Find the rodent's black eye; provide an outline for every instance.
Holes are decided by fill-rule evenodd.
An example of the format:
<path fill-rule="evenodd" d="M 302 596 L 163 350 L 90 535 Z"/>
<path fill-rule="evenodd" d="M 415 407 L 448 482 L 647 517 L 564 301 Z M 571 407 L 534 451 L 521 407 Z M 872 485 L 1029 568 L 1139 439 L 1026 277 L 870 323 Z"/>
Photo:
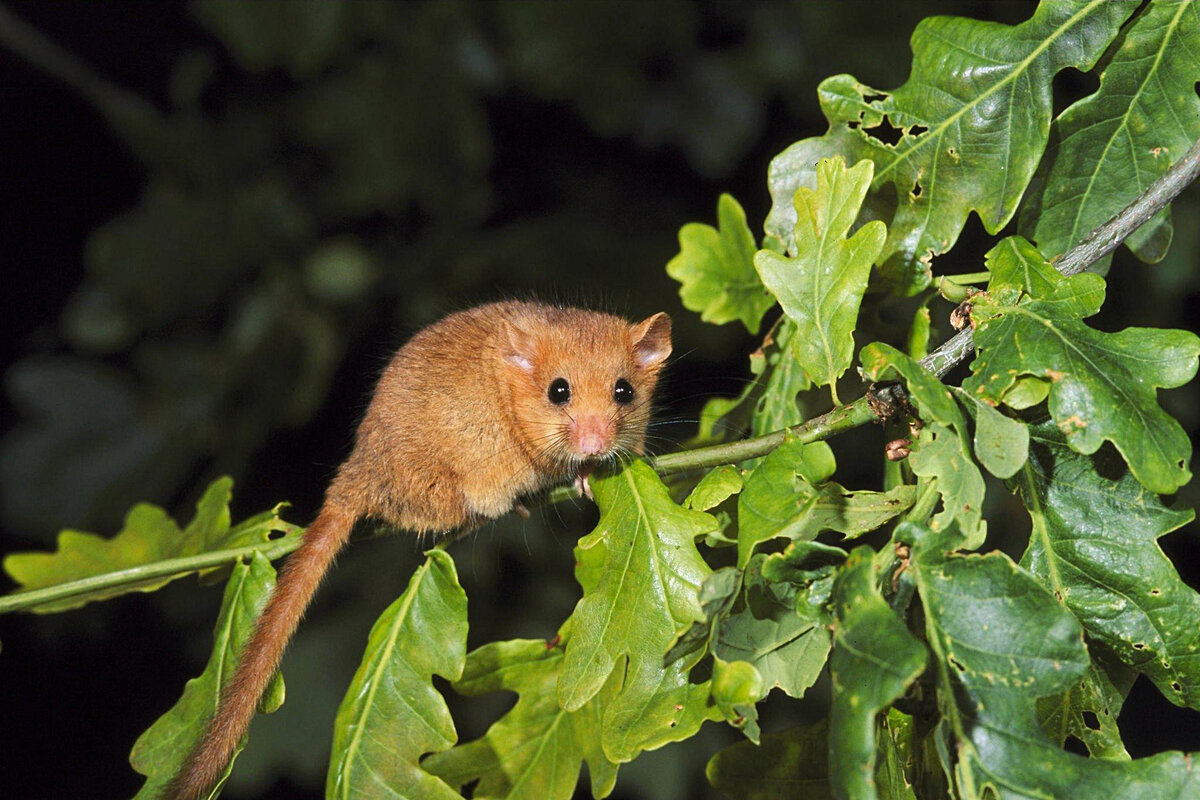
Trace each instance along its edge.
<path fill-rule="evenodd" d="M 627 405 L 633 402 L 634 396 L 634 390 L 631 384 L 625 379 L 621 378 L 616 382 L 613 393 L 613 397 L 615 402 L 621 405 Z"/>
<path fill-rule="evenodd" d="M 570 400 L 570 387 L 568 382 L 562 378 L 556 378 L 550 385 L 548 391 L 548 398 L 550 402 L 556 405 L 564 405 Z"/>

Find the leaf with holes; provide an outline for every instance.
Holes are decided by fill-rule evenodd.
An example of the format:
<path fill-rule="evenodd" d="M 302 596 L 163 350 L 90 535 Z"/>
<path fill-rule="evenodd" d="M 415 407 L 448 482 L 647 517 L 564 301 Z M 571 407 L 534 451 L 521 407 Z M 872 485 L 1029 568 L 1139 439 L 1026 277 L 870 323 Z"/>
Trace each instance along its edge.
<path fill-rule="evenodd" d="M 476 740 L 430 756 L 422 764 L 423 768 L 460 790 L 466 784 L 477 780 L 472 797 L 512 800 L 568 800 L 572 798 L 583 762 L 587 761 L 593 798 L 607 797 L 615 783 L 618 766 L 605 758 L 595 733 L 601 725 L 601 693 L 576 711 L 568 712 L 556 703 L 556 688 L 563 661 L 563 651 L 540 640 L 516 640 L 485 645 L 469 654 L 461 678 L 454 683 L 455 690 L 472 697 L 499 691 L 517 692 L 517 703 Z"/>
<path fill-rule="evenodd" d="M 1002 553 L 968 557 L 947 553 L 945 537 L 908 522 L 898 530 L 898 538 L 913 546 L 912 568 L 924 612 L 926 636 L 935 661 L 939 702 L 957 760 L 953 772 L 958 796 L 966 798 L 1003 797 L 1053 797 L 1062 800 L 1087 800 L 1102 797 L 1160 800 L 1195 796 L 1200 790 L 1200 772 L 1178 751 L 1125 762 L 1079 756 L 1065 751 L 1040 727 L 1034 701 L 1071 690 L 1087 674 L 1090 662 L 1078 621 L 1036 580 Z"/>
<path fill-rule="evenodd" d="M 1095 311 L 1103 300 L 1102 279 L 1087 273 L 1065 278 L 1043 262 L 1027 261 L 1023 266 L 1037 276 L 1039 296 L 1016 305 L 981 302 L 974 306 L 976 358 L 962 387 L 984 402 L 999 404 L 1021 376 L 1029 375 L 1049 380 L 1049 411 L 1072 448 L 1084 454 L 1094 453 L 1104 441 L 1111 441 L 1127 460 L 1134 475 L 1152 492 L 1172 493 L 1189 480 L 1190 443 L 1181 425 L 1157 405 L 1156 390 L 1183 385 L 1195 375 L 1200 348 L 1200 338 L 1188 331 L 1132 328 L 1115 333 L 1098 332 L 1079 320 Z"/>
<path fill-rule="evenodd" d="M 681 283 L 680 294 L 684 306 L 690 310 L 700 312 L 703 321 L 719 325 L 740 319 L 752 335 L 758 331 L 763 314 L 774 304 L 754 269 L 755 240 L 747 224 L 745 214 L 738 202 L 729 194 L 722 194 L 718 203 L 719 230 L 706 224 L 692 223 L 683 226 L 679 233 L 680 252 L 666 265 L 667 274 Z"/>
<path fill-rule="evenodd" d="M 434 674 L 455 682 L 462 675 L 466 656 L 467 617 L 466 598 L 450 556 L 442 550 L 429 550 L 426 561 L 417 569 L 404 593 L 380 615 L 369 635 L 366 652 L 337 712 L 326 789 L 326 798 L 365 800 L 395 800 L 418 797 L 433 800 L 460 800 L 460 795 L 421 766 L 420 760 L 426 753 L 444 751 L 456 742 L 457 734 L 445 701 L 431 681 Z"/>
<path fill-rule="evenodd" d="M 1122 32 L 1100 75 L 1099 89 L 1066 109 L 1053 124 L 1050 146 L 1021 215 L 1020 226 L 1051 259 L 1063 253 L 1139 196 L 1200 138 L 1200 102 L 1194 88 L 1200 80 L 1200 8 L 1185 0 L 1155 0 L 1142 9 Z M 1141 259 L 1153 262 L 1163 258 L 1172 236 L 1169 210 L 1164 209 L 1125 242 Z"/>
<path fill-rule="evenodd" d="M 91 533 L 67 530 L 59 534 L 57 551 L 50 553 L 35 552 L 10 554 L 4 558 L 4 570 L 26 590 L 50 587 L 193 555 L 265 543 L 279 538 L 278 534 L 300 537 L 301 529 L 282 520 L 278 515 L 285 503 L 231 527 L 229 505 L 233 481 L 228 477 L 215 480 L 196 504 L 196 514 L 188 525 L 182 529 L 160 507 L 141 503 L 129 511 L 122 529 L 115 537 L 107 538 Z M 110 587 L 93 589 L 69 597 L 32 606 L 29 610 L 39 613 L 59 612 L 134 591 L 151 592 L 180 577 L 203 570 L 182 565 L 178 572 Z"/>
<path fill-rule="evenodd" d="M 999 231 L 1013 216 L 1046 146 L 1052 111 L 1052 80 L 1058 72 L 1070 66 L 1086 72 L 1096 62 L 1138 4 L 1093 0 L 1043 0 L 1029 20 L 1014 26 L 954 17 L 934 17 L 923 20 L 912 35 L 913 61 L 908 81 L 893 92 L 878 91 L 845 74 L 828 78 L 818 88 L 822 109 L 830 125 L 825 147 L 808 146 L 808 150 L 842 152 L 849 162 L 869 157 L 875 164 L 872 191 L 894 186 L 897 202 L 881 257 L 883 276 L 897 293 L 912 294 L 929 283 L 931 257 L 951 249 L 972 210 L 991 234 Z M 790 245 L 790 231 L 781 230 L 789 215 L 778 210 L 796 190 L 787 179 L 772 182 L 772 234 Z M 894 144 L 877 137 L 885 121 L 901 134 Z M 802 171 L 792 171 L 802 181 Z"/>
<path fill-rule="evenodd" d="M 188 681 L 180 698 L 173 707 L 151 725 L 136 741 L 129 757 L 134 770 L 148 778 L 136 798 L 159 799 L 164 788 L 182 766 L 184 760 L 203 735 L 207 722 L 216 711 L 220 688 L 237 666 L 242 649 L 253 633 L 257 619 L 275 587 L 275 570 L 264 556 L 256 552 L 247 563 L 235 563 L 226 586 L 221 607 L 214 630 L 214 646 L 207 665 L 199 676 Z M 258 707 L 264 713 L 271 713 L 282 704 L 284 695 L 283 677 L 276 673 Z M 227 778 L 233 763 L 232 757 L 221 779 L 221 784 Z M 233 757 L 242 750 L 240 744 Z"/>
<path fill-rule="evenodd" d="M 862 161 L 848 169 L 840 159 L 824 159 L 818 165 L 816 190 L 798 187 L 794 199 L 797 215 L 794 232 L 796 255 L 792 258 L 767 250 L 760 251 L 753 260 L 763 282 L 780 303 L 784 312 L 796 325 L 796 333 L 791 338 L 791 349 L 807 377 L 818 385 L 834 385 L 851 363 L 853 354 L 853 332 L 871 268 L 887 234 L 883 222 L 870 221 L 848 238 L 870 183 L 873 167 L 871 161 Z"/>
<path fill-rule="evenodd" d="M 584 592 L 571 618 L 571 632 L 558 685 L 558 702 L 569 711 L 577 711 L 600 691 L 616 668 L 623 674 L 605 705 L 600 733 L 606 757 L 621 764 L 646 749 L 691 736 L 703 721 L 720 717 L 709 703 L 708 685 L 688 683 L 688 671 L 699 655 L 664 666 L 663 657 L 680 633 L 705 617 L 697 595 L 701 584 L 712 572 L 696 550 L 695 538 L 717 528 L 715 519 L 707 514 L 680 507 L 671 498 L 663 482 L 646 463 L 636 460 L 614 474 L 592 479 L 592 488 L 602 515 L 594 531 L 580 540 L 576 548 L 577 576 Z"/>
<path fill-rule="evenodd" d="M 1131 475 L 1122 462 L 1108 449 L 1087 457 L 1071 449 L 1054 423 L 1047 419 L 1034 427 L 1030 461 L 1018 476 L 1018 486 L 1034 523 L 1022 564 L 1056 595 L 1081 622 L 1089 636 L 1112 649 L 1120 660 L 1149 677 L 1166 697 L 1177 704 L 1200 710 L 1200 593 L 1185 584 L 1158 545 L 1157 539 L 1194 519 L 1193 511 L 1169 509 Z"/>
<path fill-rule="evenodd" d="M 1086 674 L 1076 686 L 1061 694 L 1039 699 L 1037 703 L 1038 726 L 1061 746 L 1072 736 L 1083 743 L 1092 757 L 1126 760 L 1130 757 L 1123 744 L 1117 722 L 1117 717 L 1136 677 L 1135 672 L 1108 655 L 1101 656 L 1105 648 L 1092 642 L 1089 646 L 1093 661 Z"/>

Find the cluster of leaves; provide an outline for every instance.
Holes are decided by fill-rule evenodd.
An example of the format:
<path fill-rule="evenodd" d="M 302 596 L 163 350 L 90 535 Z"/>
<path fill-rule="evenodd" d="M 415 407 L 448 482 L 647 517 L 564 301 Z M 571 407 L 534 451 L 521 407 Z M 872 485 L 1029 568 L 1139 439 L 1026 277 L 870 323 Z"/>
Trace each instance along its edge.
<path fill-rule="evenodd" d="M 945 797 L 1167 798 L 1200 796 L 1200 773 L 1177 751 L 1131 760 L 1116 721 L 1133 679 L 1143 675 L 1173 704 L 1200 711 L 1200 595 L 1183 583 L 1156 541 L 1194 516 L 1161 501 L 1189 481 L 1190 446 L 1179 424 L 1157 404 L 1157 390 L 1187 383 L 1196 372 L 1200 338 L 1182 331 L 1133 328 L 1109 334 L 1084 323 L 1104 302 L 1105 279 L 1094 273 L 1063 277 L 1048 260 L 1138 194 L 1150 178 L 1129 179 L 1113 148 L 1137 150 L 1139 169 L 1163 168 L 1200 135 L 1200 106 L 1193 89 L 1200 65 L 1180 42 L 1200 37 L 1200 14 L 1192 3 L 1043 0 L 1029 21 L 1013 27 L 953 18 L 927 19 L 913 36 L 914 64 L 908 83 L 889 94 L 837 75 L 820 85 L 830 132 L 794 144 L 771 164 L 772 209 L 760 247 L 734 199 L 719 201 L 719 226 L 686 225 L 668 272 L 681 282 L 683 303 L 714 323 L 739 321 L 754 334 L 777 303 L 780 311 L 751 362 L 755 378 L 741 397 L 711 401 L 697 440 L 713 444 L 740 427 L 753 435 L 800 423 L 844 392 L 856 359 L 865 378 L 904 385 L 910 451 L 877 488 L 848 488 L 834 481 L 838 462 L 828 443 L 790 436 L 763 458 L 716 467 L 690 484 L 669 484 L 642 460 L 592 480 L 600 521 L 575 549 L 580 600 L 553 640 L 496 641 L 467 653 L 467 600 L 449 553 L 436 547 L 377 623 L 337 717 L 326 791 L 329 797 L 570 798 L 585 763 L 596 798 L 612 792 L 620 766 L 648 750 L 692 737 L 706 721 L 725 721 L 748 740 L 716 753 L 706 771 L 713 785 L 733 798 L 821 796 L 892 799 Z M 950 248 L 972 210 L 993 234 L 1014 218 L 1036 240 L 1006 236 L 987 253 L 988 288 L 970 298 L 977 356 L 960 388 L 945 385 L 918 363 L 930 336 L 932 257 Z M 152 755 L 195 741 L 218 682 L 274 576 L 264 557 L 233 567 L 209 668 L 135 746 L 133 765 L 148 776 L 146 794 L 163 779 Z M 73 604 L 112 593 L 90 594 L 80 544 L 67 537 L 55 555 L 11 557 L 8 572 L 28 586 L 75 586 Z M 1033 523 L 1019 560 L 986 547 L 985 471 L 1005 482 Z M 465 695 L 513 691 L 519 698 L 480 738 L 461 744 L 434 674 Z M 757 706 L 771 694 L 801 699 L 827 670 L 831 697 L 818 722 L 778 732 L 761 732 Z M 194 554 L 192 539 L 229 549 L 281 524 L 273 516 L 231 529 L 217 497 L 186 530 L 180 554 Z M 1054 117 L 1049 83 L 1065 67 L 1088 70 L 1103 61 L 1099 90 Z M 875 341 L 866 302 L 911 308 L 919 295 L 909 328 Z M 1140 256 L 1161 256 L 1171 232 L 1164 214 L 1130 244 Z M 181 534 L 143 522 L 143 510 L 111 547 Z M 892 145 L 871 135 L 886 122 L 903 133 Z M 1166 113 L 1172 125 L 1148 124 L 1142 115 Z M 1087 756 L 1063 748 L 1069 738 L 1080 742 Z M 145 561 L 163 558 L 148 544 Z"/>

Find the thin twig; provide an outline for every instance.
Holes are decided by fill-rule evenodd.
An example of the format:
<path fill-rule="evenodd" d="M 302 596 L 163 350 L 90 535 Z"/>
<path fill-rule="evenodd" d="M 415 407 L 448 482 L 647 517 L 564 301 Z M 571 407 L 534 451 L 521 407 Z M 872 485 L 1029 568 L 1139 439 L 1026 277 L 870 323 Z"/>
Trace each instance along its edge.
<path fill-rule="evenodd" d="M 1124 240 L 1161 210 L 1200 175 L 1200 140 L 1140 196 L 1108 221 L 1094 230 L 1078 244 L 1052 263 L 1065 276 L 1079 273 L 1118 247 Z M 738 441 L 664 455 L 655 460 L 655 469 L 664 475 L 734 463 L 765 455 L 778 447 L 789 433 L 802 441 L 815 441 L 880 419 L 869 407 L 865 395 L 857 400 L 792 428 Z M 966 359 L 974 350 L 972 331 L 969 327 L 958 333 L 920 361 L 922 366 L 940 378 Z"/>

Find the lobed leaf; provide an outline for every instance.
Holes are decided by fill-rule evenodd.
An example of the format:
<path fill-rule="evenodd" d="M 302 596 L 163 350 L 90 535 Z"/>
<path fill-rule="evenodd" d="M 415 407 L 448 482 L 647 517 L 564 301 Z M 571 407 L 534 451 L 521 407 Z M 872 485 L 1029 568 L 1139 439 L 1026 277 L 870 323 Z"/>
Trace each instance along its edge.
<path fill-rule="evenodd" d="M 1092 757 L 1126 760 L 1130 757 L 1123 744 L 1117 722 L 1118 714 L 1137 674 L 1113 659 L 1098 657 L 1099 648 L 1094 645 L 1090 648 L 1094 662 L 1079 683 L 1062 694 L 1037 700 L 1037 714 L 1039 727 L 1060 747 L 1071 736 L 1084 744 Z"/>
<path fill-rule="evenodd" d="M 802 524 L 803 516 L 816 498 L 815 493 L 801 493 L 801 482 L 818 483 L 825 481 L 833 474 L 835 467 L 831 450 L 825 442 L 804 443 L 789 437 L 777 448 L 761 460 L 747 477 L 738 501 L 738 567 L 745 567 L 757 544 L 772 538 L 790 535 L 793 528 Z"/>
<path fill-rule="evenodd" d="M 618 767 L 604 756 L 596 731 L 600 730 L 603 692 L 575 711 L 568 711 L 557 705 L 556 689 L 563 662 L 563 651 L 540 640 L 516 640 L 488 644 L 468 654 L 461 678 L 454 683 L 455 689 L 471 697 L 504 690 L 518 693 L 517 703 L 488 729 L 482 738 L 427 757 L 421 766 L 461 791 L 465 784 L 477 780 L 472 797 L 477 799 L 494 798 L 540 800 L 569 800 L 573 795 L 582 764 L 587 761 L 593 797 L 606 797 L 614 786 Z"/>
<path fill-rule="evenodd" d="M 1158 545 L 1157 539 L 1194 519 L 1193 511 L 1168 508 L 1130 474 L 1118 458 L 1107 449 L 1087 457 L 1074 451 L 1054 423 L 1047 419 L 1034 427 L 1030 460 L 1016 482 L 1032 518 L 1032 533 L 1021 563 L 1079 619 L 1090 637 L 1110 648 L 1122 662 L 1145 674 L 1174 704 L 1200 708 L 1200 594 L 1185 584 Z"/>
<path fill-rule="evenodd" d="M 600 733 L 605 754 L 613 762 L 624 763 L 646 749 L 691 736 L 705 720 L 717 718 L 719 712 L 709 704 L 709 686 L 688 682 L 688 671 L 696 659 L 687 659 L 664 666 L 663 657 L 681 632 L 705 618 L 698 599 L 698 589 L 711 571 L 696 549 L 695 538 L 717 528 L 713 516 L 675 505 L 660 478 L 644 462 L 634 461 L 616 473 L 592 479 L 592 488 L 602 515 L 594 531 L 580 540 L 576 548 L 577 576 L 584 592 L 571 618 L 571 631 L 558 684 L 558 703 L 570 712 L 580 709 L 602 689 L 616 668 L 620 671 L 611 697 L 606 700 Z"/>
<path fill-rule="evenodd" d="M 1189 480 L 1190 443 L 1180 424 L 1157 405 L 1156 389 L 1180 386 L 1194 376 L 1200 351 L 1200 337 L 1187 331 L 1132 328 L 1116 333 L 1098 332 L 1079 321 L 1096 310 L 1103 299 L 1103 279 L 1087 273 L 1064 278 L 1043 261 L 1027 260 L 1021 266 L 1038 277 L 1034 299 L 1014 305 L 976 304 L 973 319 L 979 320 L 975 333 L 977 356 L 962 387 L 990 405 L 1002 402 L 1021 376 L 1031 375 L 1049 381 L 1049 411 L 1072 448 L 1084 454 L 1094 453 L 1104 441 L 1111 441 L 1126 459 L 1134 475 L 1151 491 L 1170 494 Z"/>
<path fill-rule="evenodd" d="M 975 557 L 947 553 L 948 537 L 908 522 L 897 531 L 900 537 L 913 545 L 912 567 L 924 610 L 926 635 L 936 663 L 939 696 L 956 752 L 953 774 L 958 796 L 965 798 L 1004 798 L 1051 797 L 1067 800 L 1102 797 L 1145 800 L 1193 796 L 1200 791 L 1200 775 L 1183 754 L 1169 753 L 1125 762 L 1083 757 L 1066 752 L 1040 726 L 1034 700 L 1070 691 L 1087 674 L 1090 663 L 1079 623 L 1033 577 L 1000 552 Z"/>
<path fill-rule="evenodd" d="M 1200 77 L 1200 13 L 1194 3 L 1178 0 L 1153 0 L 1122 31 L 1100 74 L 1099 88 L 1064 111 L 1053 124 L 1051 140 L 1033 195 L 1022 211 L 1019 228 L 1050 258 L 1060 255 L 1139 196 L 1200 138 L 1200 102 L 1194 88 Z M 1164 209 L 1125 242 L 1141 259 L 1154 262 L 1162 258 L 1171 239 L 1170 210 Z"/>
<path fill-rule="evenodd" d="M 831 129 L 816 143 L 809 139 L 792 146 L 802 153 L 842 153 L 848 162 L 869 159 L 875 163 L 874 192 L 893 185 L 897 201 L 881 256 L 883 276 L 899 294 L 912 294 L 929 284 L 929 259 L 952 248 L 972 210 L 991 234 L 1000 230 L 1013 215 L 1046 146 L 1052 111 L 1052 79 L 1065 67 L 1088 71 L 1138 5 L 1097 0 L 1043 0 L 1030 19 L 1016 26 L 952 17 L 934 17 L 923 20 L 912 35 L 913 62 L 908 81 L 891 93 L 865 86 L 846 74 L 824 80 L 817 91 Z M 772 210 L 767 231 L 792 248 L 791 215 L 780 207 L 790 203 L 804 172 L 772 165 Z M 885 121 L 901 135 L 893 145 L 875 136 Z M 786 152 L 778 158 L 794 163 L 798 156 Z"/>
<path fill-rule="evenodd" d="M 824 159 L 818 164 L 816 190 L 801 186 L 795 190 L 794 258 L 763 249 L 754 257 L 754 265 L 767 288 L 779 301 L 785 314 L 796 324 L 796 333 L 791 339 L 791 350 L 807 378 L 818 385 L 833 385 L 851 364 L 853 355 L 853 333 L 872 264 L 879 253 L 887 232 L 883 223 L 871 220 L 847 238 L 870 184 L 874 164 L 864 160 L 849 169 L 838 159 Z"/>
<path fill-rule="evenodd" d="M 404 593 L 384 611 L 371 630 L 363 659 L 338 709 L 326 786 L 326 798 L 365 800 L 410 798 L 460 800 L 460 795 L 439 778 L 426 771 L 419 762 L 424 754 L 446 750 L 458 740 L 445 700 L 431 682 L 434 674 L 455 682 L 462 675 L 466 657 L 467 615 L 465 594 L 458 581 L 454 562 L 444 550 L 429 550 L 426 562 L 417 569 Z"/>
<path fill-rule="evenodd" d="M 680 252 L 667 263 L 666 270 L 668 275 L 681 283 L 680 296 L 684 306 L 690 310 L 700 312 L 702 321 L 720 325 L 735 320 L 741 320 L 751 334 L 757 333 L 763 315 L 774 303 L 754 270 L 755 240 L 747 224 L 745 214 L 739 203 L 729 194 L 721 194 L 718 204 L 719 229 L 700 223 L 687 223 L 679 232 Z"/>
<path fill-rule="evenodd" d="M 130 762 L 134 769 L 147 778 L 137 795 L 138 800 L 158 800 L 166 786 L 182 766 L 185 759 L 203 735 L 209 719 L 216 713 L 221 687 L 237 667 L 243 647 L 253 634 L 257 619 L 275 587 L 275 571 L 268 559 L 258 552 L 247 562 L 235 563 L 225 589 L 222 604 L 214 629 L 214 646 L 208 662 L 200 675 L 188 681 L 180 698 L 173 707 L 153 723 L 136 741 L 130 755 Z M 284 689 L 282 677 L 276 673 L 259 705 L 262 712 L 271 713 L 283 703 Z M 232 769 L 233 761 L 242 748 L 239 744 L 212 796 L 216 795 Z"/>
<path fill-rule="evenodd" d="M 122 531 L 108 539 L 93 533 L 65 530 L 58 535 L 58 550 L 52 553 L 34 552 L 9 554 L 3 561 L 5 571 L 26 590 L 57 586 L 172 559 L 270 542 L 278 543 L 278 533 L 297 538 L 302 530 L 278 517 L 285 503 L 231 527 L 229 507 L 232 485 L 231 478 L 223 477 L 213 482 L 197 503 L 195 516 L 183 530 L 160 507 L 141 503 L 128 512 Z M 95 588 L 31 606 L 29 610 L 39 613 L 59 612 L 134 591 L 151 592 L 184 575 L 203 570 L 180 564 L 180 569 L 167 574 Z M 19 598 L 19 591 L 9 597 Z"/>
<path fill-rule="evenodd" d="M 727 661 L 743 661 L 755 667 L 766 689 L 777 687 L 792 697 L 800 698 L 819 676 L 826 662 L 830 647 L 830 631 L 822 606 L 828 592 L 816 600 L 810 586 L 799 587 L 782 580 L 773 580 L 764 574 L 762 567 L 768 559 L 756 555 L 746 570 L 745 602 L 743 608 L 720 619 L 711 648 L 716 658 Z"/>

